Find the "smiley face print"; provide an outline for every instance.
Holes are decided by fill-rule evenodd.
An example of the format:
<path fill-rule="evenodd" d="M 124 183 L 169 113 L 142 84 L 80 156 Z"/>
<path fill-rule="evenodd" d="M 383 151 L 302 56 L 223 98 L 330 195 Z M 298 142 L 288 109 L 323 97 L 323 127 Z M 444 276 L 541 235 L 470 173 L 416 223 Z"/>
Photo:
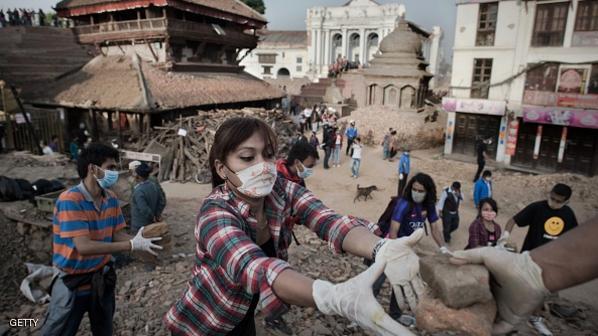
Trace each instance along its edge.
<path fill-rule="evenodd" d="M 565 225 L 564 221 L 559 217 L 554 216 L 545 221 L 544 228 L 546 233 L 553 236 L 557 236 L 561 233 L 563 232 Z"/>

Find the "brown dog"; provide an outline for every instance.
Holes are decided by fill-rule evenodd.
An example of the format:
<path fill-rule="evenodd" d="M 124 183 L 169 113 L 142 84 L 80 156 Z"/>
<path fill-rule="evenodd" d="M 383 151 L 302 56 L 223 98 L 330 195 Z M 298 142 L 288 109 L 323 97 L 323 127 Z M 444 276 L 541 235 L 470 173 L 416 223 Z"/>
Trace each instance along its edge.
<path fill-rule="evenodd" d="M 367 202 L 368 197 L 373 199 L 372 195 L 370 194 L 374 191 L 380 190 L 374 185 L 367 187 L 361 187 L 357 184 L 357 191 L 356 195 L 354 199 L 354 204 L 356 200 L 357 200 L 361 197 L 363 197 L 365 202 L 366 200 Z"/>

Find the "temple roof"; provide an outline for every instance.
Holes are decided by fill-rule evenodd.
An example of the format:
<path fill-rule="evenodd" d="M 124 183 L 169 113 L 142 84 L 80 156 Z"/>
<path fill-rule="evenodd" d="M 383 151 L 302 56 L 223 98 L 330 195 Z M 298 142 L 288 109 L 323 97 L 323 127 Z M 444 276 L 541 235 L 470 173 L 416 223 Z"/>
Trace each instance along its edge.
<path fill-rule="evenodd" d="M 175 5 L 179 3 L 185 3 L 211 9 L 265 23 L 268 21 L 259 13 L 239 0 L 62 0 L 56 5 L 56 9 L 59 13 L 66 11 L 71 15 L 82 15 L 97 12 L 114 11 L 133 8 L 153 6 L 166 6 Z M 76 11 L 76 9 L 83 9 L 87 7 L 87 11 Z"/>
<path fill-rule="evenodd" d="M 427 64 L 422 55 L 422 36 L 412 30 L 408 22 L 401 18 L 398 23 L 395 29 L 381 41 L 379 51 L 370 62 L 370 67 L 364 70 L 364 75 L 369 76 L 400 77 L 430 77 L 433 75 L 426 71 Z"/>
<path fill-rule="evenodd" d="M 140 60 L 135 54 L 125 56 L 97 56 L 78 71 L 48 84 L 24 99 L 28 102 L 36 105 L 80 108 L 113 111 L 152 113 L 170 110 L 221 104 L 229 104 L 276 99 L 284 97 L 284 92 L 246 73 L 219 73 L 175 72 L 163 70 Z"/>

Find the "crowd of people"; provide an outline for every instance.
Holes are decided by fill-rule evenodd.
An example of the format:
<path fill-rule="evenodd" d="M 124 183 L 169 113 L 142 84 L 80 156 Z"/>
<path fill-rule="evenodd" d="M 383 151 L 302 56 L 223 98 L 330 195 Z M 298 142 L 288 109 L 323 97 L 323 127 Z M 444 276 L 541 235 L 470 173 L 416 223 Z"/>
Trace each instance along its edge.
<path fill-rule="evenodd" d="M 455 181 L 438 193 L 433 177 L 423 172 L 410 176 L 413 169 L 408 148 L 401 148 L 390 140 L 397 132 L 390 128 L 382 144 L 384 160 L 392 159 L 391 152 L 403 151 L 397 165 L 399 180 L 397 192 L 376 222 L 338 214 L 325 206 L 309 188 L 308 182 L 319 160 L 318 150 L 324 150 L 324 169 L 340 166 L 343 146 L 345 155 L 351 159 L 351 176 L 358 179 L 364 149 L 356 122 L 341 123 L 323 105 L 304 110 L 305 124 L 284 159 L 276 159 L 277 138 L 271 127 L 257 118 L 235 118 L 227 120 L 218 128 L 209 156 L 213 190 L 203 203 L 196 221 L 196 264 L 185 292 L 171 307 L 164 318 L 165 326 L 175 335 L 255 335 L 255 311 L 259 308 L 265 316 L 266 326 L 291 335 L 293 331 L 283 318 L 290 305 L 314 307 L 324 314 L 341 316 L 379 335 L 410 335 L 409 328 L 416 319 L 398 306 L 396 298 L 406 294 L 397 288 L 407 285 L 415 291 L 424 287 L 411 271 L 419 262 L 412 248 L 425 235 L 431 235 L 440 253 L 451 256 L 454 263 L 485 263 L 497 281 L 495 291 L 498 307 L 497 334 L 508 334 L 526 317 L 541 335 L 550 336 L 551 332 L 536 312 L 546 294 L 596 278 L 596 225 L 584 225 L 578 229 L 574 211 L 567 205 L 573 191 L 563 183 L 555 185 L 545 199 L 528 205 L 502 226 L 496 220 L 500 205 L 493 199 L 491 173 L 486 169 L 475 182 L 477 215 L 469 227 L 468 243 L 464 251 L 450 251 L 451 236 L 459 226 L 459 209 L 464 200 L 461 181 Z M 93 334 L 111 334 L 116 275 L 109 255 L 125 251 L 144 251 L 155 254 L 162 248 L 155 243 L 160 238 L 145 238 L 142 234 L 145 225 L 160 220 L 166 199 L 151 178 L 151 166 L 135 161 L 130 166 L 135 178 L 133 230 L 128 235 L 117 200 L 109 188 L 118 181 L 118 152 L 111 146 L 91 143 L 83 147 L 76 158 L 81 183 L 60 195 L 54 215 L 54 264 L 60 272 L 53 285 L 51 301 L 41 335 L 74 335 L 85 312 L 89 313 Z M 357 276 L 339 284 L 309 277 L 293 269 L 288 262 L 288 249 L 293 240 L 299 244 L 293 231 L 294 225 L 304 225 L 328 242 L 331 249 L 364 258 L 371 267 Z M 515 225 L 530 227 L 520 254 L 511 252 L 510 235 Z M 393 287 L 388 316 L 375 298 L 386 278 Z"/>
<path fill-rule="evenodd" d="M 12 9 L 8 8 L 5 12 L 4 9 L 0 9 L 0 28 L 12 26 L 46 26 L 63 27 L 67 28 L 71 25 L 68 20 L 60 20 L 55 12 L 48 16 L 42 9 L 34 10 L 33 9 L 17 8 Z"/>
<path fill-rule="evenodd" d="M 329 65 L 328 72 L 328 78 L 335 78 L 339 77 L 342 73 L 352 69 L 358 69 L 362 67 L 362 65 L 359 60 L 353 62 L 346 59 L 348 58 L 339 56 L 333 64 Z"/>

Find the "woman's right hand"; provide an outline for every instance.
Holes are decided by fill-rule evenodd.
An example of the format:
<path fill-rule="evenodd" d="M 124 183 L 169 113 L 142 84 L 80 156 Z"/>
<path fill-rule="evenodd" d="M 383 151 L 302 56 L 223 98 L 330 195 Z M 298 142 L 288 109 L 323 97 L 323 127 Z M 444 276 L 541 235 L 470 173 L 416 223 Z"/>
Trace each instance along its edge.
<path fill-rule="evenodd" d="M 335 285 L 327 281 L 319 280 L 314 281 L 312 288 L 312 294 L 317 307 L 321 312 L 328 315 L 335 314 L 346 318 L 357 323 L 363 328 L 372 332 L 376 335 L 391 336 L 391 335 L 408 336 L 414 335 L 411 331 L 394 320 L 388 315 L 374 297 L 372 287 L 374 283 L 383 273 L 387 263 L 383 261 L 378 261 L 365 271 L 345 282 Z"/>

